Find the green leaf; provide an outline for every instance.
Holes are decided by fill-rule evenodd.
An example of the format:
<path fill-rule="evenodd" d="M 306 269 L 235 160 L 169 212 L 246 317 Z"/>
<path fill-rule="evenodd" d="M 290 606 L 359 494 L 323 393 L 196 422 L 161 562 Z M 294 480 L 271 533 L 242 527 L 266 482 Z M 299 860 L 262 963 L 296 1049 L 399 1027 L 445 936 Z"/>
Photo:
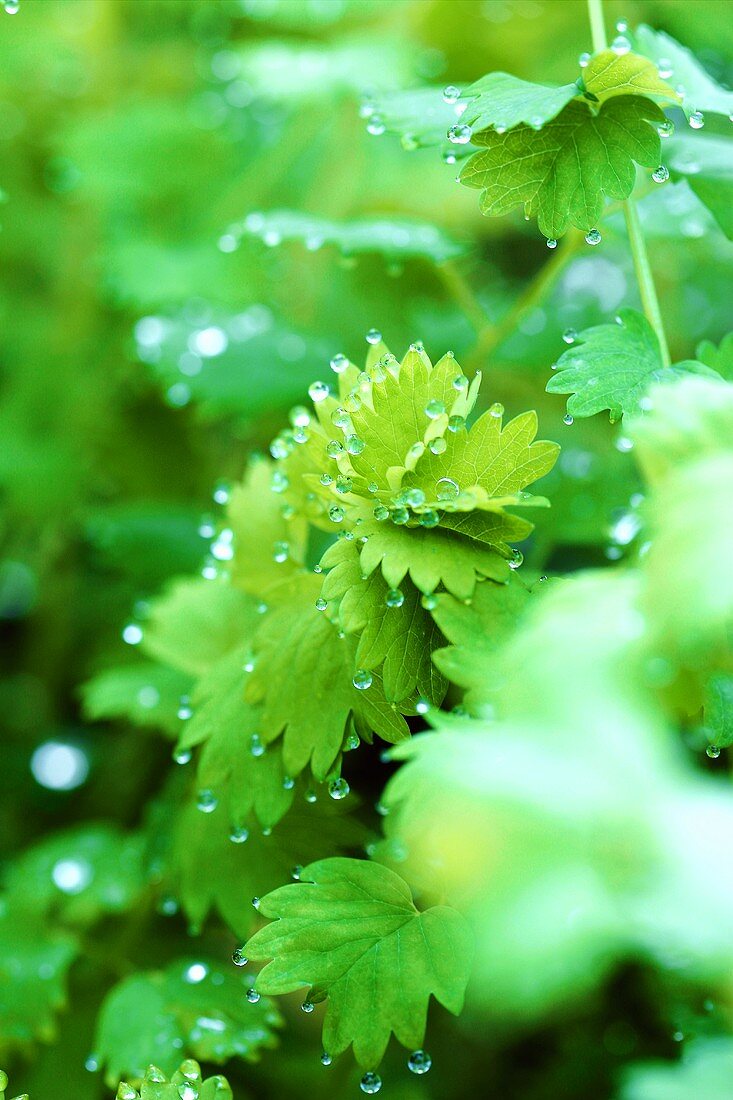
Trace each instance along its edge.
<path fill-rule="evenodd" d="M 721 673 L 713 676 L 706 685 L 704 708 L 704 718 L 705 724 L 711 734 L 709 743 L 718 748 L 726 748 L 733 744 L 733 676 Z"/>
<path fill-rule="evenodd" d="M 300 882 L 280 888 L 260 900 L 259 912 L 274 922 L 259 931 L 246 945 L 246 953 L 254 960 L 271 959 L 257 977 L 256 988 L 263 993 L 282 994 L 309 988 L 311 998 L 328 999 L 323 1029 L 324 1048 L 335 1057 L 352 1045 L 357 1062 L 371 1069 L 380 1062 L 392 1032 L 409 1049 L 419 1048 L 424 1038 L 428 1004 L 431 994 L 455 1015 L 460 1012 L 470 968 L 471 950 L 470 934 L 460 914 L 445 905 L 421 913 L 415 908 L 408 885 L 396 874 L 381 865 L 352 859 L 321 860 L 303 869 Z"/>
<path fill-rule="evenodd" d="M 142 647 L 146 653 L 173 668 L 193 676 L 201 675 L 252 632 L 258 619 L 255 601 L 230 585 L 225 578 L 211 581 L 199 578 L 186 578 L 172 582 L 162 596 L 154 602 L 144 626 Z"/>
<path fill-rule="evenodd" d="M 182 697 L 189 693 L 193 680 L 187 673 L 151 662 L 140 662 L 136 664 L 105 670 L 83 685 L 81 691 L 85 718 L 90 721 L 105 719 L 125 719 L 138 726 L 158 728 L 175 737 L 180 731 L 181 723 L 178 714 Z"/>
<path fill-rule="evenodd" d="M 692 52 L 663 31 L 656 31 L 647 25 L 642 24 L 637 29 L 634 36 L 636 49 L 657 64 L 664 62 L 665 78 L 682 92 L 684 110 L 688 115 L 694 111 L 709 112 L 729 116 L 733 110 L 733 92 L 722 87 L 708 74 Z"/>
<path fill-rule="evenodd" d="M 523 205 L 526 216 L 537 216 L 540 231 L 550 239 L 558 239 L 571 224 L 586 232 L 596 227 L 602 214 L 604 196 L 623 200 L 632 193 L 636 177 L 634 162 L 651 167 L 659 163 L 661 141 L 654 126 L 665 119 L 662 110 L 648 99 L 623 95 L 609 99 L 595 115 L 585 102 L 573 101 L 554 119 L 538 131 L 523 125 L 501 135 L 489 129 L 474 137 L 475 144 L 484 147 L 467 162 L 459 177 L 462 183 L 482 190 L 480 205 L 482 212 L 489 216 L 505 214 L 517 205 Z"/>
<path fill-rule="evenodd" d="M 416 694 L 436 704 L 443 700 L 446 684 L 432 664 L 431 652 L 443 642 L 430 615 L 422 606 L 419 591 L 403 577 L 390 586 L 378 572 L 365 568 L 360 561 L 358 550 L 352 543 L 338 542 L 322 558 L 322 566 L 331 569 L 322 587 L 322 597 L 328 601 L 337 601 L 337 621 L 342 631 L 359 636 L 355 659 L 358 669 L 381 670 L 384 695 L 388 702 L 411 709 L 408 700 Z"/>
<path fill-rule="evenodd" d="M 325 855 L 336 855 L 363 847 L 366 838 L 363 827 L 346 809 L 345 803 L 332 800 L 322 788 L 316 801 L 306 801 L 302 787 L 291 810 L 274 828 L 233 831 L 222 809 L 206 814 L 201 812 L 190 802 L 178 813 L 171 849 L 166 859 L 164 889 L 169 896 L 178 899 L 193 931 L 200 931 L 209 917 L 215 912 L 241 941 L 252 933 L 258 917 L 250 899 L 275 888 L 291 874 L 293 868 Z M 308 791 L 308 799 L 315 799 L 315 791 Z"/>
<path fill-rule="evenodd" d="M 301 241 L 309 251 L 317 251 L 325 245 L 335 246 L 344 256 L 377 253 L 394 262 L 414 258 L 421 258 L 439 264 L 465 253 L 465 248 L 439 227 L 426 222 L 396 217 L 366 217 L 337 221 L 293 210 L 274 210 L 249 214 L 242 224 L 240 232 L 258 237 L 269 246 L 286 241 Z"/>
<path fill-rule="evenodd" d="M 225 1077 L 218 1075 L 202 1080 L 201 1068 L 194 1059 L 186 1059 L 172 1075 L 170 1081 L 159 1067 L 153 1064 L 149 1065 L 139 1086 L 139 1091 L 127 1082 L 120 1082 L 117 1094 L 117 1100 L 181 1100 L 182 1090 L 187 1092 L 192 1088 L 198 1092 L 198 1100 L 233 1100 L 231 1089 Z"/>
<path fill-rule="evenodd" d="M 557 116 L 564 107 L 579 94 L 578 84 L 572 83 L 558 87 L 532 83 L 503 72 L 495 72 L 482 77 L 462 92 L 461 102 L 468 102 L 460 118 L 460 122 L 470 126 L 474 134 L 491 127 L 502 133 L 522 123 L 533 128 L 538 129 Z"/>
<path fill-rule="evenodd" d="M 663 366 L 657 337 L 646 318 L 635 310 L 625 309 L 619 312 L 618 323 L 598 325 L 581 332 L 571 347 L 560 356 L 556 364 L 557 372 L 549 381 L 546 388 L 549 393 L 572 394 L 567 403 L 568 414 L 585 418 L 608 408 L 612 422 L 624 415 L 637 413 L 651 385 L 656 382 L 672 382 L 686 374 L 713 374 L 704 364 L 689 361 L 668 367 Z"/>
<path fill-rule="evenodd" d="M 55 1014 L 66 1004 L 66 985 L 67 973 L 79 950 L 76 941 L 68 935 L 47 928 L 37 914 L 23 908 L 6 907 L 0 914 L 0 1031 L 4 1047 L 26 1048 L 36 1039 L 51 1041 L 55 1035 Z"/>
<path fill-rule="evenodd" d="M 619 55 L 612 50 L 605 50 L 592 57 L 582 74 L 582 82 L 586 93 L 600 104 L 615 96 L 624 95 L 648 96 L 676 103 L 682 98 L 665 80 L 661 79 L 657 66 L 646 58 L 632 52 Z"/>
<path fill-rule="evenodd" d="M 728 139 L 711 135 L 692 134 L 675 136 L 669 143 L 665 161 L 674 180 L 685 179 L 694 193 L 713 215 L 728 239 L 733 239 L 733 143 Z"/>
<path fill-rule="evenodd" d="M 262 1052 L 278 1045 L 274 1029 L 282 1022 L 276 1008 L 265 998 L 252 1005 L 246 998 L 246 991 L 253 983 L 253 975 L 220 968 L 215 960 L 193 958 L 171 962 L 163 972 L 137 973 L 115 986 L 107 996 L 100 1012 L 95 1043 L 97 1057 L 106 1067 L 106 1081 L 113 1085 L 123 1076 L 141 1079 L 152 1060 L 166 1073 L 172 1073 L 178 1065 L 183 1052 L 205 1061 L 220 1064 L 235 1056 L 250 1062 L 257 1061 Z"/>
<path fill-rule="evenodd" d="M 48 915 L 66 925 L 88 926 L 103 915 L 123 913 L 134 906 L 146 885 L 146 872 L 143 838 L 137 834 L 127 835 L 111 824 L 79 826 L 40 841 L 13 862 L 5 881 L 10 903 L 38 914 Z"/>
<path fill-rule="evenodd" d="M 700 343 L 695 351 L 697 360 L 714 370 L 723 378 L 728 381 L 733 381 L 733 332 L 729 332 L 721 341 L 717 347 L 712 341 L 706 340 Z"/>
<path fill-rule="evenodd" d="M 447 594 L 439 595 L 432 615 L 451 645 L 434 652 L 433 658 L 437 666 L 451 681 L 464 689 L 464 705 L 473 713 L 481 713 L 482 704 L 490 702 L 490 673 L 491 661 L 498 648 L 517 627 L 525 611 L 530 591 L 514 576 L 509 584 L 499 586 L 489 582 L 477 584 L 470 604 Z"/>
<path fill-rule="evenodd" d="M 260 737 L 268 745 L 283 734 L 283 763 L 288 774 L 296 777 L 308 764 L 317 780 L 325 780 L 337 762 L 352 717 L 361 735 L 370 737 L 372 731 L 391 744 L 409 736 L 405 721 L 385 699 L 380 678 L 375 673 L 368 690 L 358 690 L 353 686 L 356 644 L 353 639 L 340 637 L 336 628 L 315 605 L 322 585 L 318 577 L 303 575 L 292 587 L 287 603 L 264 617 L 254 643 L 255 665 L 246 692 L 249 703 L 262 705 Z"/>
<path fill-rule="evenodd" d="M 399 136 L 404 147 L 409 150 L 425 147 L 443 146 L 444 150 L 455 159 L 455 155 L 460 155 L 460 147 L 452 145 L 447 139 L 447 130 L 458 121 L 459 115 L 455 103 L 446 103 L 442 93 L 442 85 L 390 92 L 379 92 L 366 102 L 367 126 L 384 126 L 385 131 Z"/>

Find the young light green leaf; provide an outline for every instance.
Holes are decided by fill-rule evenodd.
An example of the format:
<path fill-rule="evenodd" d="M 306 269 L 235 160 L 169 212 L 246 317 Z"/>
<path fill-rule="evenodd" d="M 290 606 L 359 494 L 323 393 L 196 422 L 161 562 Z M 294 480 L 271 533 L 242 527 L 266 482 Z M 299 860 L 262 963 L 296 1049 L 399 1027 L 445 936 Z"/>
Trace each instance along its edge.
<path fill-rule="evenodd" d="M 568 414 L 580 417 L 591 416 L 608 408 L 612 422 L 623 416 L 637 412 L 652 383 L 673 381 L 685 374 L 715 374 L 703 364 L 689 361 L 668 367 L 663 366 L 657 336 L 644 315 L 627 308 L 619 312 L 618 323 L 595 326 L 580 333 L 576 341 L 557 359 L 557 372 L 545 386 L 549 393 L 572 394 L 567 403 Z"/>
<path fill-rule="evenodd" d="M 666 78 L 673 86 L 681 91 L 684 109 L 687 114 L 697 111 L 715 113 L 729 116 L 733 110 L 733 92 L 724 88 L 709 75 L 691 51 L 664 32 L 656 31 L 647 25 L 642 24 L 637 29 L 634 36 L 635 46 L 638 52 L 651 59 L 664 73 Z"/>
<path fill-rule="evenodd" d="M 665 118 L 661 109 L 650 100 L 637 96 L 619 95 L 608 100 L 595 115 L 585 102 L 573 101 L 538 132 L 524 125 L 502 134 L 488 129 L 475 137 L 475 143 L 483 148 L 468 161 L 459 176 L 462 183 L 482 190 L 479 207 L 488 216 L 503 215 L 520 203 L 528 216 L 537 216 L 540 231 L 549 238 L 558 239 L 571 224 L 586 232 L 596 227 L 602 214 L 604 196 L 617 199 L 627 199 L 635 183 L 634 162 L 651 167 L 659 164 L 660 142 L 655 126 Z"/>
<path fill-rule="evenodd" d="M 173 961 L 163 972 L 136 973 L 113 988 L 104 1001 L 99 1018 L 95 1043 L 98 1059 L 107 1066 L 106 1081 L 114 1085 L 122 1075 L 141 1079 L 152 1060 L 165 1073 L 171 1074 L 179 1064 L 182 1051 L 199 1059 L 220 1064 L 235 1056 L 251 1062 L 258 1060 L 262 1052 L 278 1045 L 274 1028 L 282 1022 L 277 1009 L 265 998 L 252 1005 L 246 998 L 246 989 L 252 985 L 253 976 L 221 967 L 213 960 L 197 958 Z"/>
<path fill-rule="evenodd" d="M 232 1091 L 226 1078 L 219 1074 L 203 1080 L 199 1064 L 194 1059 L 186 1059 L 172 1075 L 170 1080 L 157 1065 L 149 1064 L 138 1090 L 127 1082 L 120 1082 L 117 1094 L 117 1100 L 181 1100 L 182 1092 L 190 1093 L 193 1088 L 198 1094 L 198 1100 L 233 1100 Z"/>
<path fill-rule="evenodd" d="M 282 752 L 285 771 L 295 777 L 309 764 L 316 779 L 325 780 L 338 760 L 350 718 L 363 730 L 373 731 L 390 744 L 409 736 L 404 718 L 386 701 L 380 678 L 375 671 L 365 691 L 354 687 L 356 642 L 351 638 L 342 638 L 326 616 L 315 607 L 322 586 L 318 577 L 304 575 L 291 587 L 290 598 L 284 605 L 265 616 L 254 643 L 255 666 L 245 693 L 248 701 L 262 707 L 260 734 L 263 744 L 269 744 L 283 734 Z"/>
<path fill-rule="evenodd" d="M 582 74 L 582 81 L 585 92 L 594 100 L 601 104 L 613 97 L 621 95 L 634 95 L 651 97 L 677 103 L 681 97 L 667 82 L 662 79 L 657 66 L 647 59 L 632 52 L 618 55 L 612 50 L 604 50 L 592 57 Z"/>
<path fill-rule="evenodd" d="M 676 180 L 685 179 L 694 193 L 713 215 L 728 239 L 733 239 L 733 144 L 729 139 L 715 136 L 684 134 L 670 140 L 668 154 L 665 159 L 672 178 Z"/>
<path fill-rule="evenodd" d="M 81 687 L 83 711 L 88 721 L 107 719 L 125 719 L 138 726 L 159 728 L 174 737 L 178 735 L 181 724 L 178 714 L 181 704 L 181 697 L 189 693 L 193 680 L 189 674 L 150 661 L 109 669 L 98 674 Z"/>
<path fill-rule="evenodd" d="M 377 253 L 392 261 L 420 258 L 439 264 L 462 254 L 466 248 L 437 226 L 407 218 L 371 217 L 337 221 L 293 210 L 273 210 L 248 214 L 238 231 L 258 237 L 269 246 L 286 241 L 301 241 L 309 251 L 315 251 L 326 245 L 334 246 L 345 256 L 372 253 Z"/>
<path fill-rule="evenodd" d="M 706 687 L 704 706 L 704 717 L 705 725 L 711 731 L 710 743 L 717 748 L 726 748 L 733 744 L 733 676 L 723 673 L 718 673 L 711 677 Z"/>
<path fill-rule="evenodd" d="M 464 90 L 461 96 L 461 103 L 467 103 L 460 122 L 471 127 L 472 132 L 476 134 L 490 127 L 501 133 L 522 123 L 535 129 L 539 129 L 558 114 L 571 100 L 580 94 L 577 82 L 558 87 L 532 83 L 503 72 L 495 72 L 482 77 Z"/>
<path fill-rule="evenodd" d="M 256 988 L 263 993 L 282 994 L 306 988 L 311 999 L 328 999 L 323 1031 L 324 1048 L 335 1057 L 352 1045 L 357 1062 L 369 1069 L 379 1064 L 392 1032 L 406 1048 L 420 1048 L 424 1037 L 428 1004 L 431 995 L 456 1015 L 461 1009 L 471 961 L 471 937 L 462 916 L 445 905 L 418 912 L 408 886 L 397 874 L 378 864 L 342 858 L 318 861 L 304 868 L 299 882 L 279 889 L 261 899 L 259 912 L 273 921 L 250 939 L 244 950 L 254 960 L 271 959 L 257 977 Z"/>
<path fill-rule="evenodd" d="M 459 116 L 455 103 L 445 102 L 441 87 L 422 87 L 402 91 L 380 92 L 368 99 L 364 108 L 367 119 L 367 128 L 373 132 L 376 124 L 377 130 L 399 135 L 404 147 L 409 150 L 432 146 L 442 146 L 454 156 L 460 154 L 461 146 L 452 146 L 447 139 L 447 132 L 452 125 L 456 124 Z"/>

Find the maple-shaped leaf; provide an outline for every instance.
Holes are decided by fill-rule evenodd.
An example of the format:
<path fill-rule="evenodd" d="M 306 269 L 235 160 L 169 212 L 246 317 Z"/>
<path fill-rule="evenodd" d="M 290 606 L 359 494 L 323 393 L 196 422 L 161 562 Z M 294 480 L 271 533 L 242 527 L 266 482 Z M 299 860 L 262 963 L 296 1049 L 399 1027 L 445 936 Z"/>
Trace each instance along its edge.
<path fill-rule="evenodd" d="M 665 162 L 674 181 L 685 180 L 695 195 L 709 210 L 728 239 L 733 239 L 733 150 L 729 138 L 691 133 L 676 135 L 672 138 L 666 151 Z"/>
<path fill-rule="evenodd" d="M 336 857 L 305 866 L 298 882 L 281 888 L 260 899 L 259 913 L 273 921 L 250 938 L 244 950 L 252 960 L 270 960 L 257 977 L 256 990 L 272 995 L 308 990 L 308 1000 L 327 1000 L 323 1029 L 324 1048 L 335 1057 L 352 1045 L 356 1061 L 370 1070 L 379 1064 L 392 1032 L 400 1043 L 411 1049 L 421 1047 L 425 1032 L 428 1004 L 431 995 L 456 1015 L 461 1011 L 471 960 L 471 935 L 461 914 L 445 905 L 418 912 L 408 886 L 396 873 L 377 863 Z"/>
<path fill-rule="evenodd" d="M 252 1005 L 245 997 L 254 977 L 213 960 L 199 957 L 172 961 L 164 971 L 134 974 L 114 987 L 105 998 L 98 1020 L 95 1057 L 106 1066 L 106 1081 L 115 1084 L 120 1077 L 143 1078 L 147 1067 L 153 1060 L 163 1073 L 173 1073 L 179 1063 L 183 1052 L 205 1061 L 220 1064 L 233 1057 L 257 1062 L 262 1052 L 278 1045 L 274 1029 L 281 1023 L 280 1013 L 266 998 Z"/>
<path fill-rule="evenodd" d="M 514 575 L 507 585 L 498 585 L 488 582 L 477 585 L 472 600 L 468 604 L 447 594 L 439 595 L 432 614 L 450 645 L 435 652 L 432 657 L 439 669 L 454 683 L 465 690 L 464 705 L 473 713 L 480 714 L 484 703 L 488 703 L 492 698 L 490 670 L 492 658 L 498 648 L 517 626 L 525 611 L 531 591 Z"/>
<path fill-rule="evenodd" d="M 648 320 L 636 310 L 620 310 L 616 323 L 598 325 L 581 332 L 570 347 L 559 357 L 556 366 L 557 372 L 549 381 L 546 388 L 549 393 L 572 394 L 567 403 L 568 414 L 579 417 L 590 416 L 608 408 L 612 422 L 625 414 L 638 412 L 644 397 L 653 383 L 673 381 L 686 374 L 705 374 L 718 378 L 716 371 L 694 361 L 687 361 L 668 367 L 664 366 L 657 337 Z"/>
<path fill-rule="evenodd" d="M 460 182 L 481 190 L 480 208 L 488 216 L 502 215 L 522 204 L 526 215 L 537 218 L 539 229 L 549 239 L 558 239 L 571 224 L 587 233 L 598 225 L 605 198 L 626 199 L 632 192 L 636 178 L 635 163 L 651 167 L 659 164 L 661 142 L 655 126 L 664 121 L 662 109 L 646 97 L 620 94 L 607 100 L 596 114 L 587 103 L 575 99 L 539 131 L 525 124 L 501 134 L 489 129 L 474 136 L 474 143 L 482 147 L 465 165 L 460 175 Z"/>
<path fill-rule="evenodd" d="M 341 637 L 339 631 L 316 606 L 322 584 L 318 577 L 304 574 L 293 583 L 286 604 L 265 615 L 254 640 L 254 668 L 246 689 L 246 697 L 250 703 L 261 706 L 260 739 L 266 745 L 283 735 L 282 753 L 285 770 L 291 776 L 297 776 L 308 764 L 317 780 L 326 780 L 338 759 L 352 720 L 361 733 L 371 737 L 371 731 L 392 744 L 410 735 L 401 715 L 386 701 L 380 678 L 376 672 L 361 680 L 361 689 L 354 686 L 359 669 L 355 662 L 356 641 L 348 636 Z"/>
<path fill-rule="evenodd" d="M 297 799 L 283 820 L 273 828 L 258 828 L 251 822 L 248 828 L 231 828 L 223 805 L 203 814 L 191 801 L 178 811 L 174 821 L 171 843 L 164 860 L 163 888 L 167 896 L 178 900 L 193 931 L 200 931 L 211 914 L 217 913 L 240 942 L 252 933 L 257 917 L 250 898 L 276 887 L 291 874 L 292 869 L 325 855 L 338 855 L 363 847 L 366 837 L 363 827 L 347 810 L 345 801 L 332 799 L 324 789 L 310 790 L 299 788 Z"/>
<path fill-rule="evenodd" d="M 635 49 L 655 63 L 667 81 L 680 91 L 684 109 L 688 115 L 694 112 L 709 112 L 729 116 L 733 110 L 733 91 L 723 87 L 710 76 L 691 51 L 664 32 L 655 30 L 647 25 L 641 24 L 633 35 Z"/>
<path fill-rule="evenodd" d="M 185 1059 L 169 1079 L 157 1065 L 149 1064 L 141 1081 L 135 1087 L 126 1081 L 120 1082 L 115 1100 L 181 1100 L 182 1096 L 192 1097 L 196 1092 L 198 1100 L 233 1100 L 233 1095 L 227 1079 L 222 1074 L 203 1079 L 200 1065 L 193 1059 Z"/>
<path fill-rule="evenodd" d="M 657 66 L 647 58 L 630 51 L 620 55 L 608 48 L 594 55 L 583 70 L 581 79 L 584 95 L 601 104 L 613 97 L 627 95 L 646 96 L 675 103 L 682 97 L 661 75 Z"/>
<path fill-rule="evenodd" d="M 336 619 L 341 630 L 359 637 L 354 660 L 359 669 L 380 671 L 385 698 L 390 702 L 399 704 L 401 709 L 410 710 L 409 698 L 416 694 L 438 705 L 444 696 L 446 684 L 432 663 L 431 652 L 442 644 L 442 637 L 428 611 L 423 607 L 419 590 L 403 577 L 391 586 L 379 573 L 364 567 L 360 560 L 358 547 L 352 542 L 340 540 L 323 556 L 322 565 L 329 570 L 321 591 L 321 599 L 337 602 Z"/>

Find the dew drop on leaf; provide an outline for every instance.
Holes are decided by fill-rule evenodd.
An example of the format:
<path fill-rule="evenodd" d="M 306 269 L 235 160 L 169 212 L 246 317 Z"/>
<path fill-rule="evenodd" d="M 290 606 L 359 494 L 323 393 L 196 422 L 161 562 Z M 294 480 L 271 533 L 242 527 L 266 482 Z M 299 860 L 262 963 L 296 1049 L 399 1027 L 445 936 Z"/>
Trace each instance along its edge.
<path fill-rule="evenodd" d="M 429 1054 L 425 1051 L 421 1049 L 415 1051 L 410 1054 L 407 1064 L 410 1071 L 418 1075 L 422 1075 L 426 1073 L 430 1070 L 432 1064 L 432 1060 Z"/>
<path fill-rule="evenodd" d="M 655 183 L 665 183 L 669 178 L 669 170 L 664 165 L 660 165 L 652 172 L 651 177 Z"/>
<path fill-rule="evenodd" d="M 362 1092 L 369 1095 L 373 1095 L 379 1092 L 382 1086 L 382 1081 L 378 1074 L 370 1071 L 363 1075 L 360 1081 L 360 1088 Z"/>
<path fill-rule="evenodd" d="M 460 490 L 458 483 L 454 480 L 448 477 L 439 479 L 436 483 L 436 493 L 438 501 L 452 501 L 458 498 Z"/>
<path fill-rule="evenodd" d="M 377 328 L 371 328 L 366 334 L 366 341 L 371 345 L 375 345 L 379 343 L 382 339 L 382 334 Z"/>
<path fill-rule="evenodd" d="M 350 792 L 350 787 L 347 781 L 342 776 L 329 783 L 328 791 L 331 798 L 337 801 L 341 800 L 347 797 Z M 353 686 L 357 686 L 356 681 Z M 369 681 L 371 684 L 371 676 Z"/>
<path fill-rule="evenodd" d="M 373 680 L 371 672 L 365 669 L 358 669 L 355 673 L 353 679 L 353 686 L 359 690 L 366 690 L 371 687 Z"/>
<path fill-rule="evenodd" d="M 253 988 L 255 987 L 250 987 L 246 993 L 246 998 L 249 1003 L 254 1004 L 258 1003 L 262 996 Z"/>
<path fill-rule="evenodd" d="M 321 1056 L 321 1061 L 322 1065 L 326 1066 L 330 1066 L 332 1063 L 332 1057 L 329 1053 L 324 1051 Z"/>
<path fill-rule="evenodd" d="M 211 813 L 216 810 L 218 803 L 218 799 L 213 790 L 206 788 L 198 792 L 196 803 L 197 809 L 204 813 Z"/>
<path fill-rule="evenodd" d="M 240 947 L 232 951 L 232 961 L 237 967 L 241 967 L 247 965 L 248 959 Z"/>
<path fill-rule="evenodd" d="M 703 114 L 699 111 L 693 111 L 689 117 L 689 124 L 691 128 L 698 130 L 703 128 L 705 123 Z"/>
<path fill-rule="evenodd" d="M 600 231 L 596 228 L 592 229 L 586 234 L 585 239 L 586 243 L 592 246 L 596 246 L 601 242 L 602 238 Z"/>

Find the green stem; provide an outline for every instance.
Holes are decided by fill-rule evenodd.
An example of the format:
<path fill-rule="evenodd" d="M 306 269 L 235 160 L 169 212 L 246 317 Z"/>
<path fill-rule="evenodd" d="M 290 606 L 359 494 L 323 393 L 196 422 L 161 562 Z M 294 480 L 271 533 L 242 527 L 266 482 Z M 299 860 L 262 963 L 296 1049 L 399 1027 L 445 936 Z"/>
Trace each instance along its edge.
<path fill-rule="evenodd" d="M 475 294 L 472 288 L 455 262 L 450 259 L 436 266 L 436 273 L 445 288 L 472 325 L 478 335 L 485 329 L 488 319 L 485 311 Z"/>
<path fill-rule="evenodd" d="M 646 316 L 656 333 L 664 366 L 669 366 L 671 360 L 658 299 L 654 283 L 646 245 L 634 199 L 630 197 L 623 204 L 624 213 L 632 256 L 643 308 Z M 607 48 L 603 11 L 603 0 L 587 0 L 593 47 L 595 54 Z"/>

